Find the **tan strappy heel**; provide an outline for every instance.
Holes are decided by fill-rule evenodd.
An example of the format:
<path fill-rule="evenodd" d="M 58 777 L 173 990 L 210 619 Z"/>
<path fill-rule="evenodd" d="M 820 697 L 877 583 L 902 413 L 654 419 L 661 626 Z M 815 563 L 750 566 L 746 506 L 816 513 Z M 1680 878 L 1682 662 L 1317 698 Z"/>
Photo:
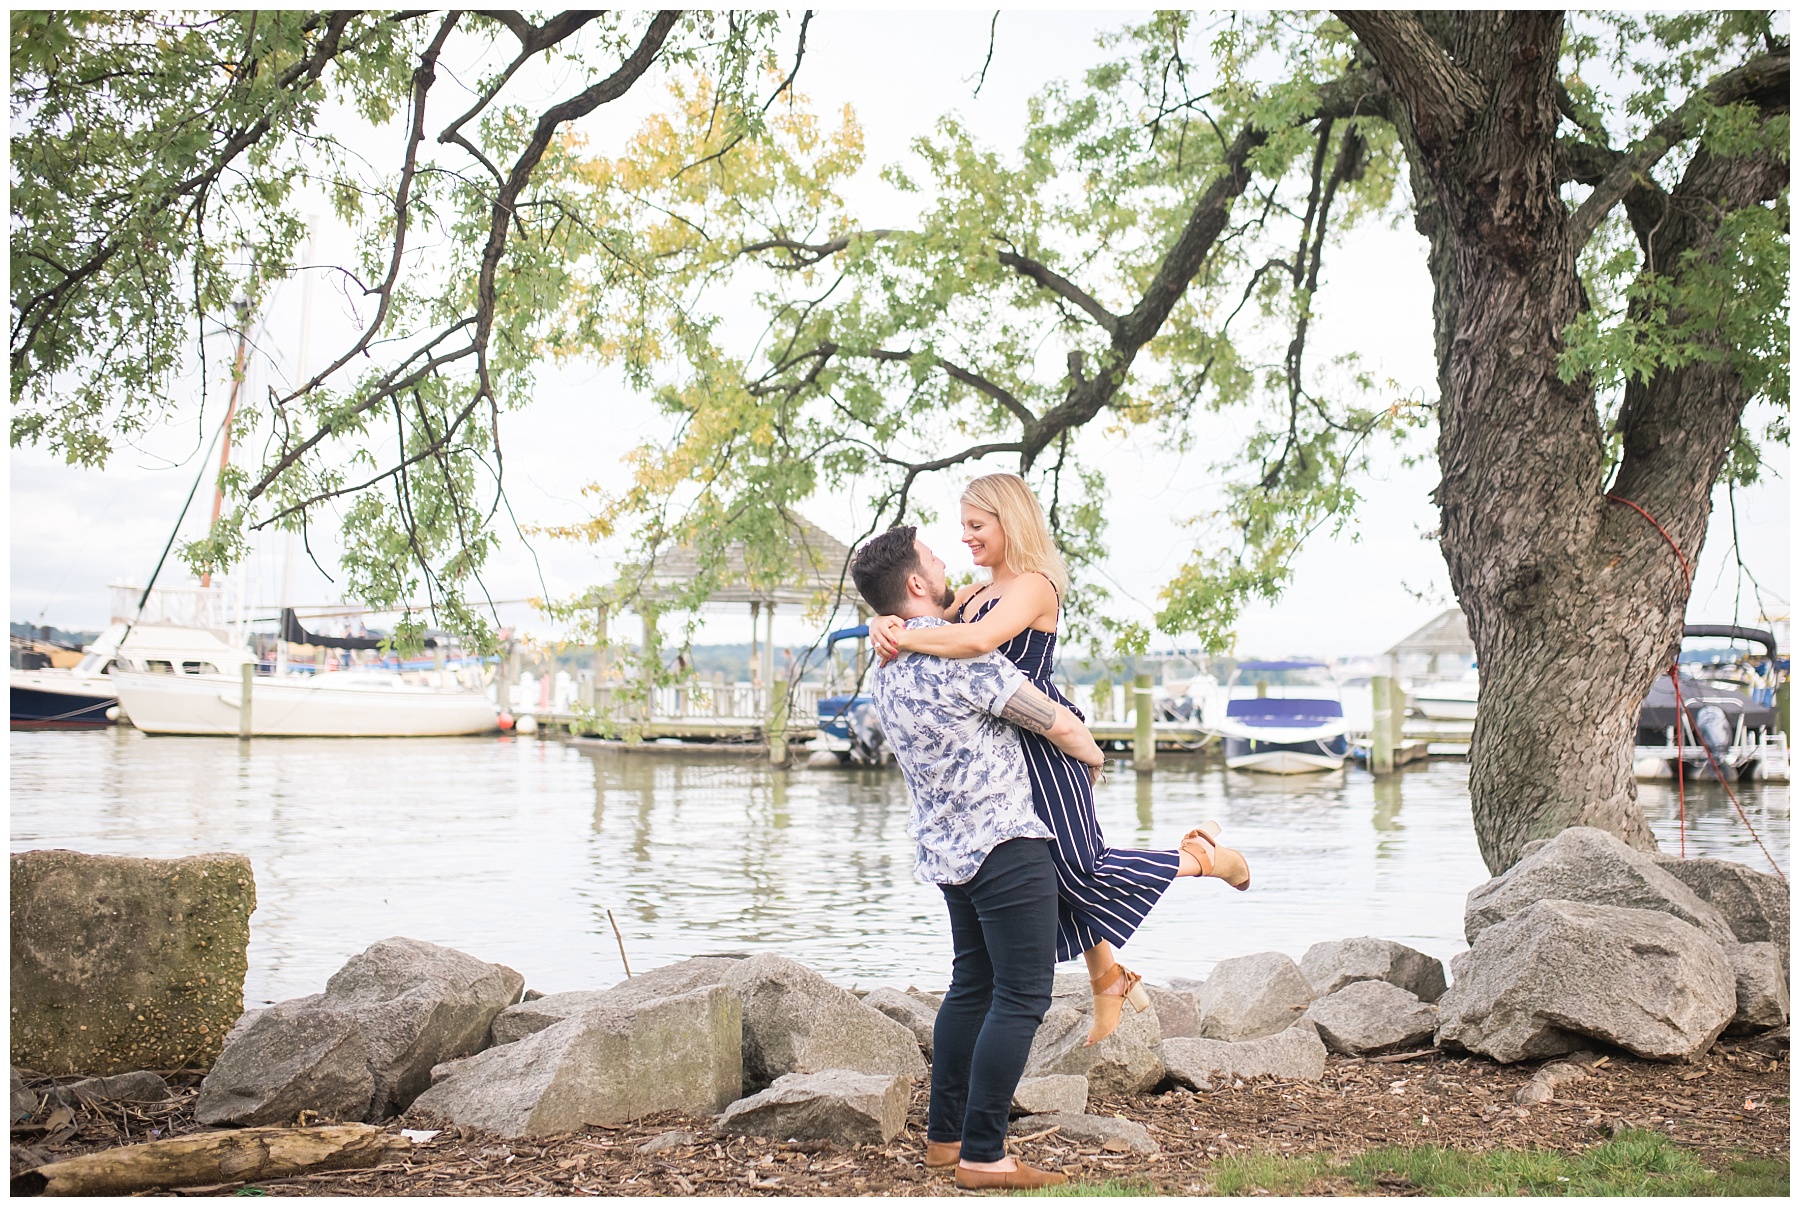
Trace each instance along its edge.
<path fill-rule="evenodd" d="M 1115 962 L 1106 972 L 1090 979 L 1093 993 L 1094 1023 L 1084 1046 L 1092 1046 L 1097 1044 L 1117 1029 L 1122 1019 L 1123 1006 L 1128 1002 L 1139 1013 L 1148 1008 L 1150 1003 L 1140 975 Z M 1106 991 L 1124 977 L 1124 991 L 1121 995 Z"/>
<path fill-rule="evenodd" d="M 1180 850 L 1192 856 L 1200 866 L 1202 875 L 1220 879 L 1239 891 L 1245 891 L 1250 885 L 1250 872 L 1246 859 L 1237 850 L 1220 845 L 1216 839 L 1221 829 L 1216 821 L 1207 821 L 1188 833 L 1180 844 Z"/>

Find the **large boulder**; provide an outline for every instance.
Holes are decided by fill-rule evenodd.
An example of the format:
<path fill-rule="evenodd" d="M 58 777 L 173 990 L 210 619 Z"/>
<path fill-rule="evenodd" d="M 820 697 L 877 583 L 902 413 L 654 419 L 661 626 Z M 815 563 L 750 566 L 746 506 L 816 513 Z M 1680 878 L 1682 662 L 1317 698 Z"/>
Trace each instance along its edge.
<path fill-rule="evenodd" d="M 1280 952 L 1264 952 L 1220 961 L 1196 996 L 1201 1018 L 1202 1037 L 1233 1042 L 1273 1035 L 1294 1025 L 1316 996 L 1308 978 L 1291 958 Z"/>
<path fill-rule="evenodd" d="M 509 1137 L 559 1134 L 590 1125 L 616 1126 L 661 1110 L 695 1115 L 712 1114 L 731 1102 L 740 1092 L 742 1020 L 737 996 L 720 985 L 636 1004 L 603 1004 L 520 1039 L 438 1067 L 432 1074 L 434 1084 L 412 1103 L 415 1112 L 427 1112 L 459 1125 L 484 1128 Z"/>
<path fill-rule="evenodd" d="M 339 1119 L 376 1121 L 405 1108 L 429 1085 L 433 1066 L 484 1049 L 494 1017 L 522 994 L 523 978 L 512 969 L 419 940 L 392 937 L 369 946 L 330 978 L 324 993 L 281 1003 L 244 1017 L 201 1086 L 195 1115 L 203 1123 L 253 1126 L 291 1119 L 301 1108 Z"/>
<path fill-rule="evenodd" d="M 719 1132 L 803 1140 L 828 1140 L 845 1145 L 888 1142 L 904 1127 L 910 1094 L 908 1079 L 902 1074 L 867 1074 L 844 1070 L 826 1070 L 817 1072 L 785 1074 L 767 1089 L 729 1105 L 715 1124 Z"/>
<path fill-rule="evenodd" d="M 1682 859 L 1677 856 L 1655 856 L 1657 864 L 1717 910 L 1740 943 L 1773 943 L 1781 958 L 1783 970 L 1788 969 L 1790 896 L 1786 880 L 1734 861 L 1709 858 Z"/>
<path fill-rule="evenodd" d="M 1440 960 L 1398 942 L 1370 937 L 1359 937 L 1313 944 L 1298 963 L 1315 994 L 1322 998 L 1356 982 L 1384 981 L 1407 991 L 1423 1002 L 1435 1002 L 1447 986 L 1444 967 Z"/>
<path fill-rule="evenodd" d="M 63 850 L 38 850 L 11 856 L 11 1062 L 44 1074 L 112 1074 L 147 1069 L 208 1066 L 217 1058 L 230 1027 L 242 1012 L 250 915 L 256 907 L 255 879 L 246 856 L 224 853 L 162 859 L 91 855 Z"/>
<path fill-rule="evenodd" d="M 1025 1073 L 1026 1077 L 1079 1076 L 1087 1079 L 1089 1092 L 1099 1097 L 1143 1093 L 1161 1081 L 1164 1071 L 1157 1047 L 1162 1036 L 1154 1008 L 1141 1012 L 1125 1007 L 1119 1027 L 1097 1044 L 1088 1047 L 1085 1041 L 1092 1028 L 1092 1016 L 1067 1005 L 1056 1004 L 1051 1007 L 1034 1038 Z"/>
<path fill-rule="evenodd" d="M 1147 984 L 1143 985 L 1150 999 L 1159 1023 L 1161 1035 L 1165 1038 L 1200 1036 L 1202 1019 L 1196 992 Z"/>
<path fill-rule="evenodd" d="M 1014 1115 L 1081 1114 L 1085 1112 L 1089 1088 L 1087 1078 L 1075 1075 L 1049 1075 L 1022 1078 L 1015 1089 L 1011 1106 Z"/>
<path fill-rule="evenodd" d="M 1037 1135 L 1054 1130 L 1058 1137 L 1076 1142 L 1096 1145 L 1110 1152 L 1152 1154 L 1160 1152 L 1160 1147 L 1145 1126 L 1122 1118 L 1073 1112 L 1030 1115 L 1013 1120 L 1008 1129 L 1011 1134 L 1019 1136 Z"/>
<path fill-rule="evenodd" d="M 929 1072 L 912 1032 L 798 962 L 775 955 L 758 955 L 734 964 L 721 983 L 739 995 L 743 1011 L 744 1086 L 747 1092 L 766 1087 L 783 1074 L 841 1070 L 921 1079 Z"/>
<path fill-rule="evenodd" d="M 1686 1060 L 1705 1053 L 1736 1012 L 1735 974 L 1723 949 L 1698 928 L 1666 912 L 1547 899 L 1481 931 L 1473 947 L 1452 960 L 1453 983 L 1439 1002 L 1438 1044 L 1480 1053 L 1504 1063 L 1563 1054 L 1585 1046 L 1584 1036 L 1598 1039 L 1649 1059 Z"/>
<path fill-rule="evenodd" d="M 911 994 L 887 987 L 878 987 L 862 998 L 863 1005 L 876 1010 L 904 1026 L 912 1033 L 926 1058 L 932 1055 L 937 1010 Z"/>
<path fill-rule="evenodd" d="M 632 976 L 606 989 L 573 991 L 537 996 L 508 1007 L 494 1019 L 491 1031 L 493 1044 L 507 1044 L 601 1005 L 633 1005 L 683 994 L 720 983 L 743 957 L 703 956 L 695 957 Z"/>
<path fill-rule="evenodd" d="M 1465 935 L 1471 946 L 1485 930 L 1545 900 L 1560 900 L 1666 913 L 1695 927 L 1720 946 L 1737 941 L 1721 915 L 1657 862 L 1653 855 L 1633 848 L 1605 830 L 1574 826 L 1555 835 L 1500 875 L 1469 892 L 1465 909 Z"/>
<path fill-rule="evenodd" d="M 1216 1083 L 1267 1076 L 1288 1080 L 1318 1081 L 1323 1077 L 1327 1049 L 1312 1026 L 1304 1023 L 1267 1037 L 1243 1042 L 1182 1038 L 1165 1040 L 1160 1048 L 1169 1078 L 1196 1089 L 1212 1089 Z"/>
<path fill-rule="evenodd" d="M 1383 980 L 1359 980 L 1314 1001 L 1302 1018 L 1312 1023 L 1329 1050 L 1352 1056 L 1387 1053 L 1429 1045 L 1438 1026 L 1437 1010 L 1407 990 Z"/>
<path fill-rule="evenodd" d="M 1727 1031 L 1736 1034 L 1756 1033 L 1779 1027 L 1788 1022 L 1790 1008 L 1790 993 L 1782 954 L 1773 943 L 1744 943 L 1733 946 L 1730 954 L 1736 978 L 1735 990 L 1737 1007 Z"/>

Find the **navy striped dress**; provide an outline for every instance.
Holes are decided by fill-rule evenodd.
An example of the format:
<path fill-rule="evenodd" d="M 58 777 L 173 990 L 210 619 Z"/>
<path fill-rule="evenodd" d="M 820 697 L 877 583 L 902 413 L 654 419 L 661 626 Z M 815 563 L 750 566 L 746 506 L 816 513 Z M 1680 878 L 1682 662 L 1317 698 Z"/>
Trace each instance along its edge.
<path fill-rule="evenodd" d="M 1059 883 L 1057 961 L 1071 959 L 1103 940 L 1122 947 L 1175 878 L 1180 866 L 1179 852 L 1107 848 L 1096 815 L 1087 766 L 1056 748 L 1045 736 L 1020 730 L 1037 814 L 1057 835 L 1051 849 Z M 1051 682 L 1057 636 L 1028 627 L 998 648 L 1036 687 L 1086 720 L 1082 713 Z M 998 600 L 989 598 L 970 621 L 979 620 Z"/>

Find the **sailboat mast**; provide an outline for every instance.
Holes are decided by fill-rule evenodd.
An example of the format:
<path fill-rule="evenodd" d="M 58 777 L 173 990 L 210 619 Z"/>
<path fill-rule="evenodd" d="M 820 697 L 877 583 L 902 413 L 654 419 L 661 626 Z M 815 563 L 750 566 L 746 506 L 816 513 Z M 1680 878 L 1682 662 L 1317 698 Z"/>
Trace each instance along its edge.
<path fill-rule="evenodd" d="M 237 306 L 240 331 L 234 364 L 233 381 L 229 397 L 227 414 L 222 428 L 219 474 L 215 487 L 215 496 L 212 507 L 208 533 L 216 526 L 222 511 L 223 475 L 229 464 L 231 449 L 231 431 L 246 371 L 248 326 L 247 319 L 247 302 L 239 302 Z M 200 586 L 204 589 L 211 586 L 211 573 L 202 574 Z"/>

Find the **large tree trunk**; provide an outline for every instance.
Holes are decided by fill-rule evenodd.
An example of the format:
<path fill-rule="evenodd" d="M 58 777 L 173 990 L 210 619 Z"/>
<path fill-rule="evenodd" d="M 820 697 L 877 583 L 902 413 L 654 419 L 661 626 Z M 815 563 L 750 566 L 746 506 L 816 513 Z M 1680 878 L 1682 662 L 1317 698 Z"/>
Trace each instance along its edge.
<path fill-rule="evenodd" d="M 1558 13 L 1509 11 L 1429 14 L 1362 12 L 1342 14 L 1399 99 L 1394 116 L 1409 158 L 1420 230 L 1429 238 L 1440 390 L 1441 546 L 1479 658 L 1483 692 L 1470 749 L 1473 821 L 1485 862 L 1496 874 L 1516 861 L 1524 844 L 1579 824 L 1606 829 L 1637 847 L 1655 848 L 1631 775 L 1631 744 L 1638 706 L 1677 643 L 1689 593 L 1687 572 L 1669 540 L 1694 565 L 1706 530 L 1712 484 L 1744 405 L 1743 386 L 1722 366 L 1691 366 L 1634 387 L 1624 415 L 1626 458 L 1610 494 L 1639 504 L 1667 531 L 1669 541 L 1641 514 L 1608 495 L 1603 437 L 1591 381 L 1558 377 L 1564 332 L 1583 307 L 1570 209 L 1559 196 L 1556 85 L 1563 21 Z"/>

